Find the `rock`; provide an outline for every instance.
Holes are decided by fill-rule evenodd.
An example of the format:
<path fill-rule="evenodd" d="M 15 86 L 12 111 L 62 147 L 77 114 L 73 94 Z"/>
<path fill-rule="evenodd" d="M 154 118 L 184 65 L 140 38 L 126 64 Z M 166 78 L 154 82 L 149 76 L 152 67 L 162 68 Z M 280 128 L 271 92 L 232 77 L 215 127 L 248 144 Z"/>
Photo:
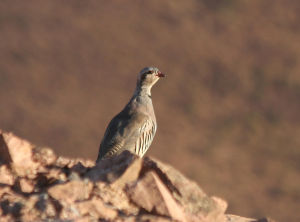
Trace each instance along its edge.
<path fill-rule="evenodd" d="M 93 187 L 92 183 L 86 180 L 84 181 L 80 181 L 74 180 L 63 184 L 59 184 L 48 189 L 48 193 L 55 199 L 61 201 L 61 202 L 70 204 L 77 200 L 84 200 L 88 198 L 89 198 L 91 192 Z"/>
<path fill-rule="evenodd" d="M 57 158 L 55 165 L 61 168 L 67 167 L 68 165 L 71 161 L 69 158 L 63 157 L 62 158 L 61 156 Z"/>
<path fill-rule="evenodd" d="M 8 194 L 9 195 L 13 195 L 13 192 L 10 186 L 0 186 L 0 199 L 2 200 L 3 197 Z"/>
<path fill-rule="evenodd" d="M 1 187 L 0 189 L 1 200 L 0 202 L 1 210 L 1 214 L 4 216 L 11 216 L 14 218 L 20 218 L 21 216 L 21 210 L 24 204 L 26 204 L 26 198 L 23 196 L 19 194 L 18 194 L 11 189 L 6 189 L 3 192 Z M 13 221 L 15 220 L 10 220 Z"/>
<path fill-rule="evenodd" d="M 45 175 L 48 180 L 51 181 L 51 180 L 53 181 L 57 180 L 61 182 L 65 182 L 67 179 L 67 177 L 65 173 L 62 169 L 58 168 L 50 168 L 47 174 Z"/>
<path fill-rule="evenodd" d="M 162 217 L 162 216 L 146 214 L 142 214 L 142 215 L 133 216 L 125 217 L 117 221 L 120 222 L 174 222 L 174 220 L 170 218 Z"/>
<path fill-rule="evenodd" d="M 6 142 L 3 136 L 2 131 L 0 133 L 0 164 L 10 164 L 12 161 Z"/>
<path fill-rule="evenodd" d="M 11 133 L 2 133 L 0 139 L 1 147 L 1 153 L 2 153 L 4 157 L 5 163 L 11 163 L 12 166 L 15 172 L 20 176 L 25 176 L 28 174 L 34 174 L 36 170 L 39 166 L 39 163 L 35 162 L 33 159 L 33 145 L 27 141 L 23 140 L 18 137 L 17 137 Z"/>
<path fill-rule="evenodd" d="M 31 195 L 26 202 L 21 211 L 22 215 L 22 221 L 39 221 L 40 219 L 53 218 L 57 217 L 57 213 L 56 209 L 54 205 L 49 198 L 47 194 L 43 193 L 41 194 Z"/>
<path fill-rule="evenodd" d="M 99 221 L 97 220 L 91 220 L 91 218 L 87 216 L 85 216 L 83 217 L 74 219 L 74 220 L 71 221 L 74 222 L 94 222 L 92 221 L 97 222 Z"/>
<path fill-rule="evenodd" d="M 8 222 L 15 221 L 13 216 L 9 214 L 10 215 L 4 215 L 3 216 L 2 211 L 0 208 L 0 212 L 1 220 L 3 222 Z"/>
<path fill-rule="evenodd" d="M 142 168 L 142 159 L 135 159 L 126 169 L 124 173 L 116 180 L 112 184 L 112 186 L 118 186 L 122 188 L 127 184 L 129 183 L 137 180 L 139 176 L 139 174 Z"/>
<path fill-rule="evenodd" d="M 229 222 L 255 222 L 258 220 L 247 218 L 246 218 L 234 215 L 228 215 L 230 214 L 226 215 L 226 220 L 224 221 Z"/>
<path fill-rule="evenodd" d="M 79 158 L 75 158 L 77 159 L 69 159 L 70 162 L 68 164 L 68 168 L 72 168 L 73 167 L 79 163 L 83 166 L 83 167 L 88 168 L 95 166 L 94 162 L 90 160 L 86 160 Z"/>
<path fill-rule="evenodd" d="M 138 157 L 128 151 L 124 151 L 124 152 L 120 154 L 120 155 L 113 158 L 107 159 L 105 159 L 101 161 L 93 168 L 87 173 L 87 175 L 91 180 L 96 181 L 102 181 L 106 182 L 111 183 L 117 180 L 126 170 L 134 161 L 138 159 Z"/>
<path fill-rule="evenodd" d="M 225 214 L 227 202 L 217 197 L 210 197 L 195 183 L 170 166 L 150 157 L 140 158 L 127 151 L 116 157 L 103 160 L 96 165 L 90 160 L 66 158 L 57 156 L 50 148 L 38 148 L 27 141 L 19 138 L 10 133 L 5 133 L 0 130 L 0 221 L 114 221 L 118 222 L 153 221 L 165 222 L 170 221 L 205 222 L 275 222 L 266 218 L 258 220 Z"/>
<path fill-rule="evenodd" d="M 273 219 L 269 218 L 264 218 L 257 220 L 257 222 L 275 222 Z"/>
<path fill-rule="evenodd" d="M 269 218 L 256 219 L 246 218 L 234 215 L 228 215 L 230 214 L 226 215 L 226 222 L 275 222 L 275 221 Z"/>
<path fill-rule="evenodd" d="M 153 172 L 148 172 L 145 176 L 132 185 L 128 187 L 128 192 L 131 199 L 134 203 L 144 209 L 150 213 L 154 213 L 160 215 L 167 216 L 180 221 L 186 221 L 185 215 L 182 208 L 176 203 L 168 189 L 165 186 Z"/>
<path fill-rule="evenodd" d="M 92 217 L 93 218 L 99 218 L 107 220 L 113 220 L 117 215 L 118 214 L 117 211 L 105 205 L 101 200 L 93 198 L 92 200 L 89 200 L 76 203 L 76 207 L 78 210 L 80 214 L 80 215 L 85 216 L 87 215 Z"/>
<path fill-rule="evenodd" d="M 134 215 L 138 214 L 139 210 L 139 208 L 133 204 L 131 202 L 125 191 L 118 186 L 112 186 L 103 182 L 100 181 L 95 183 L 96 186 L 93 191 L 95 195 L 100 197 L 105 203 L 109 203 L 114 206 L 117 210 L 122 211 L 124 214 L 129 215 Z"/>
<path fill-rule="evenodd" d="M 227 207 L 227 204 L 223 202 L 221 207 L 218 202 L 207 196 L 195 182 L 191 181 L 186 178 L 179 172 L 172 167 L 157 160 L 153 158 L 146 157 L 144 160 L 143 172 L 147 172 L 153 170 L 157 173 L 160 178 L 167 187 L 172 194 L 175 199 L 181 204 L 186 212 L 192 215 L 205 215 L 211 218 L 211 215 L 215 215 L 215 217 L 219 217 L 217 215 L 224 213 Z"/>
<path fill-rule="evenodd" d="M 30 193 L 34 191 L 34 186 L 35 188 L 34 182 L 31 180 L 29 180 L 25 178 L 21 178 L 19 181 L 20 188 L 22 192 L 26 193 Z"/>
<path fill-rule="evenodd" d="M 49 148 L 42 148 L 38 147 L 33 150 L 33 160 L 36 162 L 38 162 L 45 166 L 48 166 L 54 164 L 57 159 L 57 157 L 53 151 Z"/>
<path fill-rule="evenodd" d="M 0 183 L 9 185 L 13 185 L 15 181 L 14 175 L 12 173 L 10 169 L 9 169 L 7 165 L 3 165 L 1 166 L 0 167 Z"/>
<path fill-rule="evenodd" d="M 88 168 L 84 167 L 82 163 L 80 162 L 78 162 L 78 163 L 71 167 L 70 170 L 77 173 L 78 175 L 82 175 L 87 172 Z"/>

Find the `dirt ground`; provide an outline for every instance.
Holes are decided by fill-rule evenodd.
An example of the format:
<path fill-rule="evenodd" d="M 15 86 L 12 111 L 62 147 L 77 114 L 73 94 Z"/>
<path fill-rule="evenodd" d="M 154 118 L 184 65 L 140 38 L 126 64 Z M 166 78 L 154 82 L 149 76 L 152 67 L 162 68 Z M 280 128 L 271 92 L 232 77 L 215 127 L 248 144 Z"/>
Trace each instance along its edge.
<path fill-rule="evenodd" d="M 143 1 L 112 2 L 91 0 L 57 1 L 12 1 L 0 2 L 0 128 L 11 131 L 41 146 L 53 147 L 57 153 L 67 156 L 88 158 L 95 160 L 101 138 L 110 119 L 124 107 L 134 90 L 137 73 L 145 66 L 156 66 L 168 75 L 153 88 L 153 98 L 158 124 L 158 130 L 149 154 L 171 164 L 199 183 L 208 194 L 224 197 L 229 203 L 229 213 L 258 218 L 267 215 L 279 221 L 300 222 L 299 206 L 300 202 L 300 71 L 300 2 L 290 0 L 242 1 L 190 0 L 177 2 L 171 1 Z"/>

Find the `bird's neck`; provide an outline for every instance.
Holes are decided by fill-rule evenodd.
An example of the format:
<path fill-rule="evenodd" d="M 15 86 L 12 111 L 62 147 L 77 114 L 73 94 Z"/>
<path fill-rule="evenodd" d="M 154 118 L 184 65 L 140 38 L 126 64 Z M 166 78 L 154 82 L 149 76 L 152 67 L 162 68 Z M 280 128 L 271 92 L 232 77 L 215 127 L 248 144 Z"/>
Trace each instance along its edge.
<path fill-rule="evenodd" d="M 136 90 L 135 88 L 134 96 L 139 97 L 147 97 L 151 98 L 151 87 L 147 86 L 141 86 L 137 85 Z"/>
<path fill-rule="evenodd" d="M 151 87 L 139 87 L 137 86 L 135 90 L 134 94 L 130 101 L 128 105 L 132 107 L 134 107 L 133 110 L 139 109 L 143 111 L 143 113 L 146 109 L 148 113 L 152 113 L 153 117 L 154 115 L 151 94 Z"/>

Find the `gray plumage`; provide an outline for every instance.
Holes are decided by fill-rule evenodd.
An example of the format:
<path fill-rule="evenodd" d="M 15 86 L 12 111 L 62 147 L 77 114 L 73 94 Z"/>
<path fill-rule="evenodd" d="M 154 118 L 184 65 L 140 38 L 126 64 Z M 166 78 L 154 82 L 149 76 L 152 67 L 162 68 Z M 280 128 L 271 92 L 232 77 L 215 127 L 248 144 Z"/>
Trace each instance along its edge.
<path fill-rule="evenodd" d="M 102 159 L 108 158 L 119 154 L 125 150 L 127 150 L 141 157 L 145 154 L 152 142 L 157 128 L 156 120 L 153 107 L 151 95 L 151 88 L 160 78 L 166 76 L 154 67 L 146 67 L 139 72 L 136 88 L 134 94 L 128 103 L 121 112 L 114 117 L 109 124 L 106 130 L 103 138 L 101 142 L 97 162 Z"/>

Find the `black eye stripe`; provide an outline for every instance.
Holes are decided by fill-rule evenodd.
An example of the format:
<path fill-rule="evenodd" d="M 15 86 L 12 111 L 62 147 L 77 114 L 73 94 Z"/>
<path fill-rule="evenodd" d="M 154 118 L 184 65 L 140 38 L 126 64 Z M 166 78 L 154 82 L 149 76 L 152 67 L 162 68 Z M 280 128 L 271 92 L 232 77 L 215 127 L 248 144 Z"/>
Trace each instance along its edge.
<path fill-rule="evenodd" d="M 152 74 L 153 72 L 154 71 L 150 70 L 144 73 L 145 74 Z"/>

